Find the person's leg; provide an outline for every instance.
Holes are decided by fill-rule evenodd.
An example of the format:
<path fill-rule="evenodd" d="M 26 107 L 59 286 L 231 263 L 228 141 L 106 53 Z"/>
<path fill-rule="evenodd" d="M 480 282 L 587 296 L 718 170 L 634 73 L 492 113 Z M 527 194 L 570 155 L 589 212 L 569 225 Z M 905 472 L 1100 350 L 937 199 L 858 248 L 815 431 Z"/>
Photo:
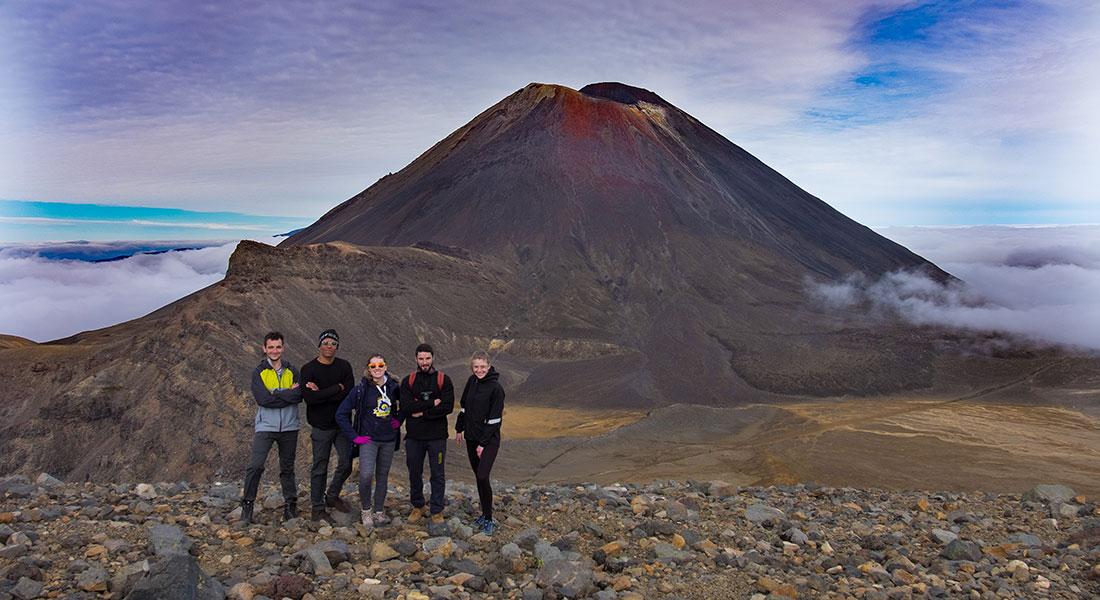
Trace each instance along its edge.
<path fill-rule="evenodd" d="M 424 459 L 427 448 L 425 443 L 420 440 L 406 439 L 406 458 L 409 475 L 409 492 L 411 504 L 416 508 L 421 508 L 425 506 L 425 501 L 423 491 L 423 475 Z"/>
<path fill-rule="evenodd" d="M 375 467 L 375 489 L 373 506 L 375 513 L 381 513 L 384 509 L 384 505 L 388 489 L 388 480 L 390 468 L 395 450 L 393 442 L 384 442 L 379 445 L 378 456 Z"/>
<path fill-rule="evenodd" d="M 335 446 L 337 455 L 337 465 L 326 495 L 328 503 L 339 509 L 346 509 L 339 500 L 341 491 L 351 473 L 352 449 L 352 444 L 341 431 L 337 430 L 332 442 Z"/>
<path fill-rule="evenodd" d="M 445 503 L 445 457 L 448 439 L 444 439 L 427 441 L 430 472 L 431 493 L 430 500 L 430 511 L 433 516 L 443 513 Z"/>
<path fill-rule="evenodd" d="M 468 459 L 476 481 L 479 466 L 480 464 L 480 459 L 476 452 L 478 442 L 468 439 L 466 441 L 466 446 Z M 485 515 L 485 507 L 483 502 L 481 506 L 482 514 L 482 519 L 478 519 L 478 523 L 483 522 Z M 481 497 L 481 489 L 479 485 L 479 500 Z"/>
<path fill-rule="evenodd" d="M 249 462 L 246 471 L 242 501 L 255 502 L 259 484 L 264 470 L 266 459 L 275 438 L 270 432 L 255 432 L 251 449 Z"/>
<path fill-rule="evenodd" d="M 371 512 L 372 484 L 380 445 L 372 441 L 366 444 L 360 446 L 359 459 L 359 478 L 358 482 L 360 501 L 360 508 L 365 513 Z"/>
<path fill-rule="evenodd" d="M 295 463 L 298 434 L 298 430 L 278 433 L 277 441 L 279 450 L 280 478 L 285 505 L 283 514 L 288 518 L 293 518 L 297 516 L 297 491 L 294 467 Z"/>
<path fill-rule="evenodd" d="M 312 450 L 312 465 L 310 475 L 310 490 L 311 510 L 315 513 L 319 513 L 325 510 L 325 488 L 332 445 L 337 432 L 333 430 L 325 430 L 313 427 L 310 434 Z"/>
<path fill-rule="evenodd" d="M 484 446 L 475 474 L 482 511 L 483 515 L 487 521 L 492 521 L 493 515 L 493 501 L 490 475 L 496 457 L 499 450 L 499 445 Z"/>

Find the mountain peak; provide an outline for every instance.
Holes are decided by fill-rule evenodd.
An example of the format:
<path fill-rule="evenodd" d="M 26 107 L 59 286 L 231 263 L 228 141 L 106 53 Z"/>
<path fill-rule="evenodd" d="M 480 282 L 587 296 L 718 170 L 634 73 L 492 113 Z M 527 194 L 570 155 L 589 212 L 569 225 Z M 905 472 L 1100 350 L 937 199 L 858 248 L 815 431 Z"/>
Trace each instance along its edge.
<path fill-rule="evenodd" d="M 588 96 L 610 100 L 624 104 L 636 105 L 640 102 L 670 107 L 669 103 L 655 93 L 646 89 L 632 86 L 617 82 L 601 82 L 587 85 L 581 88 L 579 92 Z"/>

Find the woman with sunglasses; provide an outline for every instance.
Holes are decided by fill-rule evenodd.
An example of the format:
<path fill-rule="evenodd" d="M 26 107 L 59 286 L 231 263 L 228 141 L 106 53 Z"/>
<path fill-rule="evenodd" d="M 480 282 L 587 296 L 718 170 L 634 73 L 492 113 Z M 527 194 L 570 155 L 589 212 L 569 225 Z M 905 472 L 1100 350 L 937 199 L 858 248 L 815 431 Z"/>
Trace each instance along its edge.
<path fill-rule="evenodd" d="M 470 463 L 475 475 L 482 515 L 473 522 L 476 530 L 491 536 L 497 528 L 497 523 L 493 518 L 492 493 L 490 474 L 500 446 L 500 430 L 504 405 L 505 392 L 499 382 L 499 373 L 491 366 L 488 353 L 478 351 L 471 358 L 471 375 L 467 381 L 461 397 L 461 406 L 456 425 L 456 440 L 462 445 L 465 431 L 465 442 Z"/>
<path fill-rule="evenodd" d="M 358 450 L 359 460 L 359 492 L 363 524 L 368 528 L 378 525 L 384 525 L 390 521 L 383 510 L 388 487 L 388 476 L 394 453 L 399 444 L 400 425 L 398 405 L 399 397 L 399 383 L 387 372 L 385 358 L 377 353 L 370 357 L 364 377 L 345 397 L 336 413 L 336 419 L 343 432 L 354 443 L 353 456 Z M 372 481 L 374 486 L 372 504 Z"/>

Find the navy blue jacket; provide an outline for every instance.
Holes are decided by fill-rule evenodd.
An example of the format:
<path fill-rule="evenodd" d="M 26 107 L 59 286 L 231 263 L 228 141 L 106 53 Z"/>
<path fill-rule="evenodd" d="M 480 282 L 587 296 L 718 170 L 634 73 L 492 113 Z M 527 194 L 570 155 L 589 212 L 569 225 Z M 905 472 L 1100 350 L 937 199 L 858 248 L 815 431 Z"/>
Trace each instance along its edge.
<path fill-rule="evenodd" d="M 395 442 L 399 439 L 400 431 L 392 426 L 391 419 L 400 419 L 399 402 L 400 384 L 387 372 L 386 379 L 381 388 L 385 395 L 380 394 L 378 386 L 365 377 L 351 389 L 336 411 L 336 421 L 347 438 L 351 440 L 359 436 L 370 436 L 374 442 Z"/>

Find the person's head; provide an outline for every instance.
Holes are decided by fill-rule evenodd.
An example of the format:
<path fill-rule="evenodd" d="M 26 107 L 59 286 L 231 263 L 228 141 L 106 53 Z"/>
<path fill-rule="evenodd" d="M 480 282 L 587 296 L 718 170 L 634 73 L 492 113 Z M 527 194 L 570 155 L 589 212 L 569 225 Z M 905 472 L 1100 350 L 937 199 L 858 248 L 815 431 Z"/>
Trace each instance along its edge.
<path fill-rule="evenodd" d="M 284 349 L 284 339 L 282 334 L 277 331 L 272 331 L 265 335 L 263 343 L 263 350 L 266 357 L 273 362 L 280 360 Z"/>
<path fill-rule="evenodd" d="M 381 382 L 384 378 L 387 366 L 385 358 L 380 354 L 372 354 L 368 360 L 365 374 L 367 378 L 375 382 Z"/>
<path fill-rule="evenodd" d="M 418 368 L 422 371 L 429 371 L 433 365 L 434 353 L 432 346 L 426 343 L 422 343 L 417 346 L 415 355 Z"/>
<path fill-rule="evenodd" d="M 483 379 L 487 374 L 491 366 L 490 358 L 487 352 L 482 351 L 478 351 L 473 353 L 470 360 L 471 370 L 477 379 Z"/>
<path fill-rule="evenodd" d="M 327 359 L 331 360 L 335 355 L 339 346 L 339 337 L 337 333 L 334 329 L 327 329 L 319 335 L 318 340 L 319 356 L 323 359 Z"/>

